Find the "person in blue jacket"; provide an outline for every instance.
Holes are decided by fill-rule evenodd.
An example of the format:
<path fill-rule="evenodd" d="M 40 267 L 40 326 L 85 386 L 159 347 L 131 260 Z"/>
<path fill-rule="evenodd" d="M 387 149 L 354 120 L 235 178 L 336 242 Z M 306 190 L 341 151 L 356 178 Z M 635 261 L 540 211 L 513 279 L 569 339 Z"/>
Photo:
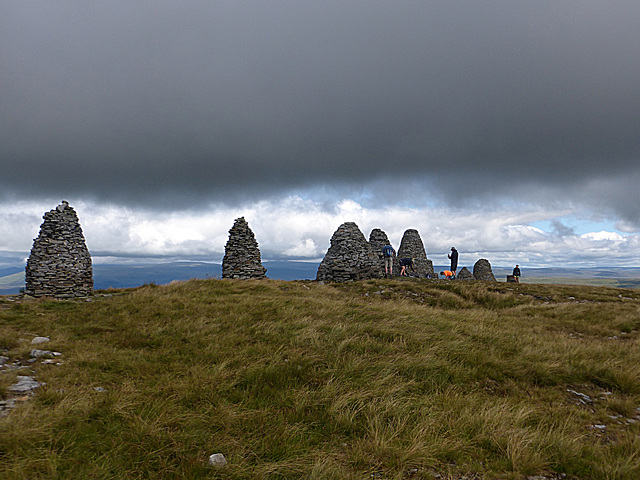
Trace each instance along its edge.
<path fill-rule="evenodd" d="M 392 276 L 393 264 L 393 257 L 395 253 L 394 248 L 390 245 L 385 245 L 382 249 L 383 256 L 385 265 L 385 277 Z"/>

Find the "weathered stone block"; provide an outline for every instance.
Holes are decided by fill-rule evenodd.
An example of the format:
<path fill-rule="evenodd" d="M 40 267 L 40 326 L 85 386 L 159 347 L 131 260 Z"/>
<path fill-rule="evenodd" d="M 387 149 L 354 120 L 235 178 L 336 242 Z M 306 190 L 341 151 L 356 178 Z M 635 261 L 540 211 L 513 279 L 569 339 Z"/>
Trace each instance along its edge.
<path fill-rule="evenodd" d="M 473 275 L 467 268 L 468 267 L 463 267 L 458 274 L 456 278 L 459 280 L 466 281 L 475 281 L 475 277 Z"/>
<path fill-rule="evenodd" d="M 480 259 L 475 263 L 473 271 L 473 275 L 476 280 L 489 281 L 495 282 L 497 281 L 492 271 L 491 266 L 488 260 L 484 259 Z"/>

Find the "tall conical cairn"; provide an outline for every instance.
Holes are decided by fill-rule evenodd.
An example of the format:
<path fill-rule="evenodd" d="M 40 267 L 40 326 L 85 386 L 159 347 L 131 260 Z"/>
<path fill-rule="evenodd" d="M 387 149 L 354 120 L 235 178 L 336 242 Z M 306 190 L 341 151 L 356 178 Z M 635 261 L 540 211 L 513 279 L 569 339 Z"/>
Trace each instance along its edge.
<path fill-rule="evenodd" d="M 259 247 L 254 235 L 244 217 L 240 217 L 234 221 L 234 225 L 229 232 L 229 238 L 225 248 L 225 254 L 222 265 L 222 278 L 229 279 L 241 279 L 266 278 L 266 270 L 261 263 L 261 257 Z"/>
<path fill-rule="evenodd" d="M 93 294 L 93 281 L 92 262 L 76 212 L 65 200 L 60 205 L 43 216 L 44 221 L 41 226 L 39 235 L 35 240 L 26 267 L 26 294 L 37 297 L 48 296 L 59 298 L 81 297 Z"/>
<path fill-rule="evenodd" d="M 414 266 L 416 273 L 419 277 L 437 278 L 433 268 L 433 262 L 427 258 L 425 248 L 418 231 L 414 229 L 407 229 L 404 233 L 398 252 L 398 258 L 414 258 Z"/>
<path fill-rule="evenodd" d="M 357 225 L 353 222 L 345 222 L 335 231 L 330 241 L 330 246 L 318 269 L 316 280 L 323 281 L 342 282 L 346 281 L 367 279 L 376 277 L 376 258 L 369 244 Z"/>
<path fill-rule="evenodd" d="M 391 245 L 387 235 L 384 231 L 378 228 L 374 228 L 370 233 L 369 244 L 376 260 L 376 276 L 383 276 L 385 272 L 385 266 L 382 248 L 387 245 Z M 400 269 L 397 254 L 393 254 L 393 274 L 398 276 Z"/>

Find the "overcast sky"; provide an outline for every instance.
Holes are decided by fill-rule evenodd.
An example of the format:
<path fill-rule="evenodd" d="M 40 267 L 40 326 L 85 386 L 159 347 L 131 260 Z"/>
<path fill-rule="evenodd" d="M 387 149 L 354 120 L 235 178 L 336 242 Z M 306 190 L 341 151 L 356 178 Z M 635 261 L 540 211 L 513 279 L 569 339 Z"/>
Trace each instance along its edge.
<path fill-rule="evenodd" d="M 453 244 L 461 251 L 461 263 L 472 265 L 481 255 L 497 265 L 637 265 L 640 257 L 640 9 L 639 1 L 380 1 L 117 1 L 0 1 L 0 252 L 29 252 L 45 213 L 65 198 L 77 209 L 89 248 L 95 256 L 195 256 L 220 261 L 233 219 L 245 215 L 259 242 L 264 258 L 314 259 L 323 257 L 333 231 L 344 221 L 356 221 L 367 238 L 372 228 L 383 228 L 397 248 L 404 229 L 417 228 L 434 263 L 446 264 L 446 253 Z"/>

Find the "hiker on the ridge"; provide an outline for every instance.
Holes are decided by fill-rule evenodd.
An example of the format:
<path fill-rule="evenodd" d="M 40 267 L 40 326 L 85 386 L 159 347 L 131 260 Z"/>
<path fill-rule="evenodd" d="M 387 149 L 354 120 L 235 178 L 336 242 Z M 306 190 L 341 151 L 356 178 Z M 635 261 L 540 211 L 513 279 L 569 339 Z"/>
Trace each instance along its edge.
<path fill-rule="evenodd" d="M 454 274 L 453 272 L 449 270 L 446 270 L 439 273 L 447 279 L 452 279 L 454 278 Z"/>
<path fill-rule="evenodd" d="M 390 278 L 393 274 L 393 257 L 396 252 L 391 245 L 387 244 L 382 249 L 382 253 L 384 258 L 385 270 L 385 277 L 389 276 Z"/>
<path fill-rule="evenodd" d="M 516 283 L 520 283 L 520 279 L 521 273 L 519 266 L 517 264 L 513 270 L 513 275 Z"/>
<path fill-rule="evenodd" d="M 454 277 L 455 279 L 458 262 L 458 252 L 455 247 L 451 247 L 451 252 L 452 253 L 448 254 L 448 257 L 451 261 L 451 265 L 450 269 L 453 274 L 453 279 Z"/>
<path fill-rule="evenodd" d="M 407 271 L 407 267 L 411 268 L 411 271 L 414 272 L 416 271 L 414 269 L 413 258 L 403 258 L 398 260 L 401 267 L 400 277 L 401 276 L 408 276 Z"/>

